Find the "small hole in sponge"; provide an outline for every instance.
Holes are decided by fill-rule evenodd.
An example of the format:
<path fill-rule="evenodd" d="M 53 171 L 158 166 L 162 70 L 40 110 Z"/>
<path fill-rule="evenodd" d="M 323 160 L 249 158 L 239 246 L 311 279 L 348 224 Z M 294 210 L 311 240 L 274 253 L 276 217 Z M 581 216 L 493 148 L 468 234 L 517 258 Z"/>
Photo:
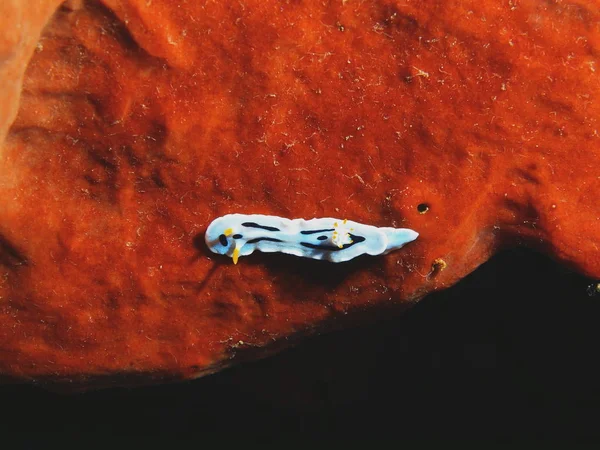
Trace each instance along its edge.
<path fill-rule="evenodd" d="M 447 267 L 447 263 L 441 258 L 436 258 L 438 259 L 435 259 L 432 265 L 432 270 L 440 271 L 440 272 L 446 268 Z"/>
<path fill-rule="evenodd" d="M 447 268 L 447 264 L 446 261 L 441 258 L 437 258 L 433 261 L 430 272 L 427 274 L 427 278 L 431 278 L 436 276 L 445 269 Z"/>
<path fill-rule="evenodd" d="M 430 208 L 428 204 L 426 203 L 422 203 L 417 206 L 417 210 L 419 213 L 420 214 L 424 214 L 428 212 Z"/>

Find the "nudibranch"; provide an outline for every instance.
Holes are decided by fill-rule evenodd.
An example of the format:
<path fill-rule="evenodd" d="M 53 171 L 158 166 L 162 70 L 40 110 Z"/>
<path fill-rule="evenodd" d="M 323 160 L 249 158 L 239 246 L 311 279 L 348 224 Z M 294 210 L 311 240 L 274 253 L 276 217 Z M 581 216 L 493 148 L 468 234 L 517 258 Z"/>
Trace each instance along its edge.
<path fill-rule="evenodd" d="M 214 220 L 209 226 L 205 235 L 206 244 L 212 252 L 232 257 L 234 263 L 237 264 L 239 257 L 249 255 L 256 250 L 263 252 L 280 252 L 297 256 L 338 263 L 350 260 L 360 255 L 383 255 L 400 248 L 418 237 L 418 233 L 412 229 L 387 227 L 377 227 L 346 220 L 332 218 L 290 219 L 266 215 L 227 214 Z"/>

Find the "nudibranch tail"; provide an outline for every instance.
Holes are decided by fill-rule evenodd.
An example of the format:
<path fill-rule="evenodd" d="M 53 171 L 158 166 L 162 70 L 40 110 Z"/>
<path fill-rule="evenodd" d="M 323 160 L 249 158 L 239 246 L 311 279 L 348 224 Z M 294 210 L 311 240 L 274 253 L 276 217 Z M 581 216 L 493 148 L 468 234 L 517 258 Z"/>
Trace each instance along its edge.
<path fill-rule="evenodd" d="M 386 254 L 401 247 L 417 238 L 418 234 L 415 230 L 386 227 L 381 228 L 356 222 L 331 218 L 297 219 L 292 220 L 275 216 L 257 215 L 230 214 L 215 219 L 206 230 L 205 241 L 210 250 L 215 253 L 230 256 L 236 265 L 240 256 L 246 256 L 257 250 L 263 252 L 280 252 L 297 256 L 333 262 L 345 262 L 363 254 L 374 255 Z"/>
<path fill-rule="evenodd" d="M 416 231 L 409 229 L 404 229 L 388 228 L 382 228 L 382 230 L 385 234 L 388 240 L 388 244 L 384 253 L 385 254 L 400 248 L 404 246 L 404 245 L 417 239 L 419 235 Z"/>

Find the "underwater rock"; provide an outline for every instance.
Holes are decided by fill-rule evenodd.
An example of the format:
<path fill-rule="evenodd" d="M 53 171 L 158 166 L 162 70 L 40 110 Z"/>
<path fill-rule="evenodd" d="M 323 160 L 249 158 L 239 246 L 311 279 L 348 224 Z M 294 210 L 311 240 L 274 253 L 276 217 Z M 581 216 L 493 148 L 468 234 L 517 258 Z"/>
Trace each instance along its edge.
<path fill-rule="evenodd" d="M 430 292 L 448 287 L 479 266 L 502 246 L 528 245 L 584 274 L 600 278 L 600 208 L 598 107 L 599 6 L 593 1 L 465 1 L 452 8 L 442 1 L 233 2 L 191 2 L 175 6 L 167 0 L 33 1 L 26 7 L 13 0 L 0 5 L 4 26 L 0 38 L 0 292 L 0 374 L 10 380 L 63 381 L 82 388 L 193 378 L 247 358 L 257 358 L 292 344 L 300 337 L 405 309 Z M 292 218 L 337 217 L 380 227 L 409 228 L 419 233 L 419 239 L 388 255 L 365 256 L 337 264 L 285 255 L 254 253 L 234 265 L 228 257 L 213 254 L 204 243 L 204 232 L 215 218 L 232 213 L 273 215 Z"/>

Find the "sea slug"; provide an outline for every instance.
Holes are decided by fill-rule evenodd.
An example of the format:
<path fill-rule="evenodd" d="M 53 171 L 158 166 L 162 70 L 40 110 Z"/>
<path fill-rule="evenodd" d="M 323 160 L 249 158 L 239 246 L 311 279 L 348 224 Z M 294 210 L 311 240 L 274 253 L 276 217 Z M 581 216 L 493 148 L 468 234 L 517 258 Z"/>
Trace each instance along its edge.
<path fill-rule="evenodd" d="M 214 220 L 209 226 L 205 235 L 206 244 L 212 252 L 232 257 L 234 263 L 237 264 L 239 257 L 249 255 L 256 250 L 263 252 L 280 252 L 297 256 L 333 262 L 344 262 L 363 254 L 374 255 L 386 254 L 401 247 L 417 238 L 419 233 L 411 229 L 387 227 L 377 227 L 352 221 L 332 218 L 296 219 L 288 219 L 275 216 L 254 214 L 250 215 L 238 214 L 228 214 Z"/>

